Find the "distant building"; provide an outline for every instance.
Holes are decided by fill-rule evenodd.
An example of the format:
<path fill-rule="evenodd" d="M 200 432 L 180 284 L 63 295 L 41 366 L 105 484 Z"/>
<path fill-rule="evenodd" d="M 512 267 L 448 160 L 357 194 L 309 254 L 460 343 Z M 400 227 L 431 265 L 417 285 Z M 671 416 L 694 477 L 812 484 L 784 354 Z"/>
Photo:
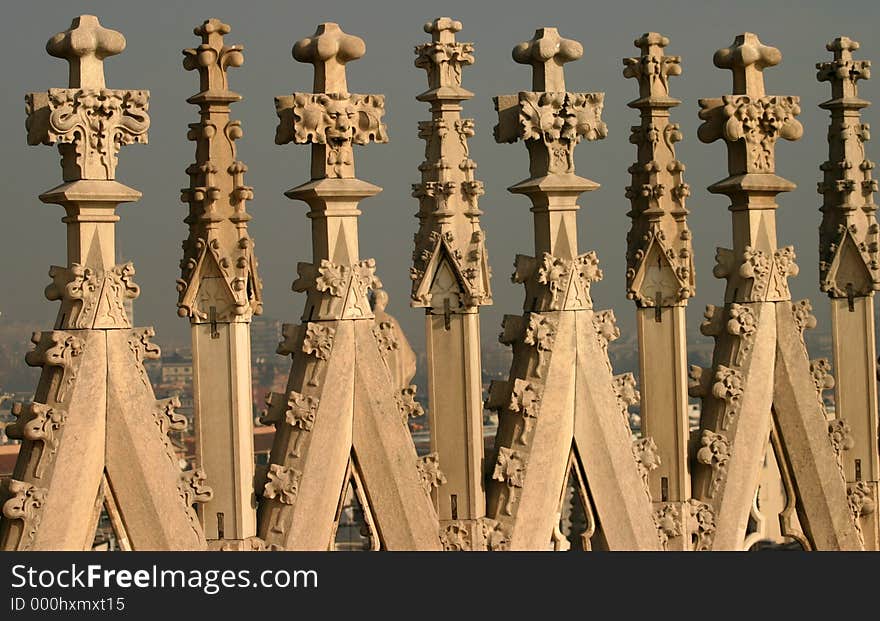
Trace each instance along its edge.
<path fill-rule="evenodd" d="M 251 327 L 251 346 L 252 356 L 255 361 L 263 360 L 270 361 L 281 357 L 276 353 L 276 349 L 281 339 L 281 321 L 260 316 L 256 316 L 252 318 Z"/>
<path fill-rule="evenodd" d="M 164 385 L 173 385 L 177 384 L 186 385 L 191 385 L 193 377 L 193 363 L 191 354 L 186 354 L 176 351 L 161 358 L 161 368 L 160 383 Z"/>

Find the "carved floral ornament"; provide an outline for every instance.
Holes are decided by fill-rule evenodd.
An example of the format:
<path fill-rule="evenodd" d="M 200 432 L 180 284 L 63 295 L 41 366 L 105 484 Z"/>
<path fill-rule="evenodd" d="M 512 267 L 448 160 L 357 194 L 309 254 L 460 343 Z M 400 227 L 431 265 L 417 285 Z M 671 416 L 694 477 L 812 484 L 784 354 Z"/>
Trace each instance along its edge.
<path fill-rule="evenodd" d="M 712 549 L 716 527 L 714 509 L 709 505 L 692 498 L 688 502 L 691 516 L 691 536 L 695 551 L 704 551 Z"/>
<path fill-rule="evenodd" d="M 65 181 L 83 179 L 114 180 L 118 153 L 122 146 L 137 143 L 146 143 L 150 120 L 147 112 L 149 93 L 143 90 L 83 89 L 52 88 L 46 93 L 30 93 L 26 97 L 28 144 L 59 144 Z"/>
<path fill-rule="evenodd" d="M 77 376 L 75 359 L 82 355 L 85 345 L 84 340 L 74 334 L 62 331 L 53 331 L 49 332 L 33 332 L 31 342 L 35 345 L 34 349 L 28 352 L 25 357 L 25 361 L 28 366 L 55 367 L 61 370 L 54 399 L 58 403 L 63 403 Z"/>
<path fill-rule="evenodd" d="M 417 468 L 422 486 L 427 494 L 431 493 L 433 489 L 438 488 L 447 482 L 447 478 L 440 468 L 439 455 L 436 451 L 420 458 L 417 462 Z"/>
<path fill-rule="evenodd" d="M 287 467 L 277 464 L 270 464 L 267 475 L 268 479 L 264 487 L 263 496 L 269 499 L 276 499 L 283 504 L 292 505 L 295 500 L 302 475 L 302 472 L 293 468 Z"/>
<path fill-rule="evenodd" d="M 6 433 L 9 438 L 32 442 L 39 442 L 41 446 L 39 457 L 33 472 L 34 478 L 42 478 L 47 462 L 56 453 L 60 438 L 60 431 L 66 419 L 66 412 L 62 409 L 50 407 L 45 404 L 35 402 L 25 405 L 15 402 L 11 410 L 12 415 L 18 420 L 6 427 Z"/>
<path fill-rule="evenodd" d="M 7 485 L 9 496 L 2 506 L 2 516 L 9 520 L 20 520 L 22 524 L 22 534 L 17 546 L 17 550 L 29 550 L 41 521 L 43 507 L 49 491 L 44 488 L 40 488 L 25 482 L 14 479 L 9 479 Z"/>
<path fill-rule="evenodd" d="M 289 96 L 276 97 L 276 110 L 280 120 L 276 135 L 276 144 L 296 143 L 326 145 L 326 176 L 330 178 L 354 178 L 352 144 L 364 145 L 370 142 L 384 143 L 388 142 L 386 126 L 382 121 L 385 101 L 383 95 L 363 95 L 343 93 L 295 93 Z"/>
<path fill-rule="evenodd" d="M 473 521 L 455 520 L 446 523 L 440 533 L 440 538 L 444 551 L 500 551 L 509 549 L 510 537 L 501 523 L 494 519 L 486 517 L 481 517 Z"/>
<path fill-rule="evenodd" d="M 731 443 L 725 435 L 704 429 L 700 441 L 700 447 L 697 452 L 696 456 L 697 462 L 712 467 L 713 473 L 709 494 L 710 499 L 721 485 L 725 478 L 731 451 Z"/>
<path fill-rule="evenodd" d="M 655 440 L 651 437 L 646 437 L 634 441 L 632 445 L 632 450 L 633 456 L 636 462 L 642 479 L 645 492 L 650 500 L 651 497 L 648 479 L 649 473 L 657 468 L 661 465 L 661 460 Z"/>
<path fill-rule="evenodd" d="M 506 484 L 508 489 L 508 493 L 505 511 L 506 515 L 512 515 L 513 505 L 515 501 L 514 488 L 521 488 L 524 483 L 526 464 L 524 454 L 514 449 L 502 446 L 499 446 L 492 477 L 492 479 Z"/>
<path fill-rule="evenodd" d="M 683 532 L 681 515 L 677 507 L 673 504 L 664 504 L 654 510 L 653 515 L 654 522 L 657 529 L 662 548 L 667 551 L 669 539 L 681 536 Z"/>
<path fill-rule="evenodd" d="M 404 425 L 408 430 L 409 418 L 416 418 L 424 415 L 424 410 L 420 403 L 416 400 L 417 389 L 417 385 L 409 385 L 395 395 L 396 402 Z"/>

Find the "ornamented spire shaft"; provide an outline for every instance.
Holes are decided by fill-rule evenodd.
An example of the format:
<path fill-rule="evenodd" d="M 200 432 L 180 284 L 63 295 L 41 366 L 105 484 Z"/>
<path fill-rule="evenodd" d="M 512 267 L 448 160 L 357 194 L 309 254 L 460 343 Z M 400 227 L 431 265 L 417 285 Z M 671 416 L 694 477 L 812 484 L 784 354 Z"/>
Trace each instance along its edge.
<path fill-rule="evenodd" d="M 838 451 L 839 464 L 847 482 L 848 499 L 866 549 L 880 550 L 880 518 L 877 511 L 865 511 L 864 507 L 876 507 L 879 499 L 880 459 L 877 440 L 878 421 L 877 384 L 873 380 L 876 364 L 874 292 L 880 288 L 880 272 L 878 264 L 878 227 L 874 197 L 878 182 L 872 177 L 875 164 L 866 157 L 865 144 L 870 137 L 870 128 L 859 115 L 870 103 L 858 96 L 858 81 L 870 78 L 870 61 L 852 59 L 860 44 L 847 37 L 838 37 L 825 46 L 833 55 L 833 60 L 817 64 L 817 80 L 830 82 L 832 99 L 818 105 L 829 111 L 831 118 L 828 134 L 829 158 L 820 167 L 824 175 L 817 188 L 823 197 L 820 237 L 820 288 L 830 296 L 832 343 L 837 380 L 835 384 L 835 424 L 850 429 L 848 451 Z"/>
<path fill-rule="evenodd" d="M 133 264 L 115 265 L 115 229 L 118 204 L 139 200 L 141 193 L 115 180 L 118 152 L 123 145 L 146 142 L 149 124 L 147 91 L 107 89 L 102 61 L 123 51 L 126 42 L 121 33 L 103 27 L 94 15 L 82 15 L 45 45 L 49 54 L 69 61 L 69 86 L 26 95 L 28 144 L 58 145 L 64 183 L 40 195 L 42 202 L 64 206 L 67 229 L 67 266 L 51 266 L 46 298 L 62 302 L 54 330 L 33 333 L 34 350 L 25 357 L 28 365 L 43 367 L 32 404 L 13 406 L 18 422 L 9 432 L 23 440 L 7 500 L 0 511 L 0 549 L 81 550 L 94 538 L 96 511 L 106 502 L 121 547 L 158 550 L 205 549 L 205 539 L 192 504 L 211 497 L 202 475 L 196 493 L 183 493 L 192 481 L 182 478 L 167 432 L 182 429 L 170 405 L 156 401 L 143 362 L 159 357 L 159 348 L 151 342 L 153 328 L 132 328 L 128 304 L 139 295 Z"/>
<path fill-rule="evenodd" d="M 257 477 L 260 490 L 259 533 L 269 544 L 280 544 L 289 549 L 332 550 L 341 507 L 351 480 L 368 520 L 374 549 L 440 549 L 438 522 L 429 491 L 443 480 L 434 458 L 420 464 L 406 419 L 422 413 L 411 380 L 415 372 L 415 356 L 394 318 L 385 311 L 388 297 L 375 274 L 375 260 L 359 260 L 357 223 L 360 200 L 379 193 L 382 189 L 354 177 L 353 145 L 387 141 L 383 96 L 349 94 L 344 66 L 366 53 L 363 39 L 343 32 L 336 23 L 323 23 L 311 37 L 298 41 L 293 48 L 294 59 L 315 65 L 314 93 L 299 93 L 275 98 L 279 121 L 276 143 L 312 144 L 312 180 L 285 193 L 290 198 L 307 202 L 312 223 L 313 262 L 298 264 L 299 277 L 292 288 L 308 293 L 302 325 L 284 324 L 278 354 L 292 354 L 292 365 L 285 393 L 272 393 L 263 421 L 276 425 L 268 472 Z"/>
<path fill-rule="evenodd" d="M 601 117 L 605 93 L 587 93 L 565 92 L 562 64 L 581 58 L 584 49 L 578 42 L 560 37 L 555 28 L 537 29 L 533 39 L 514 48 L 513 57 L 516 62 L 532 65 L 534 92 L 524 91 L 514 95 L 502 95 L 494 98 L 499 121 L 495 128 L 496 143 L 513 143 L 520 139 L 525 142 L 530 158 L 530 178 L 511 187 L 508 191 L 529 195 L 534 204 L 535 258 L 517 254 L 513 280 L 526 286 L 525 311 L 592 309 L 589 291 L 591 283 L 602 279 L 595 252 L 579 254 L 577 247 L 576 200 L 581 193 L 597 189 L 599 184 L 575 175 L 573 153 L 576 145 L 583 139 L 593 141 L 607 136 L 607 128 Z"/>
<path fill-rule="evenodd" d="M 249 321 L 251 316 L 262 312 L 261 281 L 257 273 L 257 262 L 246 226 L 251 217 L 246 211 L 247 201 L 253 199 L 253 189 L 243 183 L 247 166 L 236 158 L 235 143 L 243 134 L 240 121 L 230 119 L 230 104 L 241 100 L 241 96 L 228 88 L 228 68 L 242 66 L 244 59 L 242 45 L 225 45 L 223 37 L 230 32 L 230 27 L 216 19 L 208 19 L 193 32 L 203 40 L 198 47 L 184 50 L 184 69 L 199 71 L 201 91 L 189 98 L 187 102 L 200 106 L 200 121 L 189 125 L 188 139 L 196 142 L 196 161 L 185 170 L 190 177 L 190 187 L 181 191 L 181 200 L 189 204 L 189 213 L 185 221 L 189 226 L 189 237 L 183 243 L 184 256 L 181 262 L 181 278 L 177 281 L 179 315 L 197 323 Z"/>
<path fill-rule="evenodd" d="M 636 302 L 641 394 L 641 432 L 654 439 L 660 465 L 645 474 L 654 504 L 654 515 L 663 548 L 680 550 L 690 548 L 690 538 L 684 535 L 692 521 L 687 501 L 690 497 L 690 470 L 682 447 L 687 447 L 689 435 L 685 306 L 696 291 L 691 233 L 687 226 L 685 201 L 691 190 L 682 177 L 686 166 L 676 158 L 674 145 L 683 138 L 678 124 L 670 121 L 670 109 L 681 102 L 670 96 L 670 77 L 681 74 L 680 57 L 664 54 L 669 39 L 652 31 L 633 42 L 642 51 L 640 56 L 624 59 L 624 76 L 639 81 L 639 97 L 627 105 L 640 111 L 641 123 L 631 128 L 630 142 L 637 146 L 637 161 L 629 169 L 633 180 L 625 192 L 631 203 L 632 226 L 627 237 L 627 296 Z"/>
<path fill-rule="evenodd" d="M 426 141 L 425 160 L 419 165 L 422 181 L 413 185 L 413 196 L 419 200 L 419 230 L 416 235 L 412 270 L 412 306 L 430 308 L 433 313 L 474 312 L 478 306 L 491 304 L 490 275 L 483 233 L 480 227 L 478 199 L 484 192 L 483 183 L 475 178 L 476 162 L 470 158 L 468 140 L 475 132 L 473 119 L 461 119 L 461 102 L 474 96 L 462 86 L 462 68 L 474 62 L 473 44 L 456 42 L 454 33 L 461 29 L 461 23 L 445 17 L 425 25 L 425 31 L 432 35 L 432 42 L 416 46 L 416 66 L 427 71 L 429 90 L 417 96 L 418 100 L 430 103 L 432 120 L 419 122 L 419 137 Z"/>
<path fill-rule="evenodd" d="M 595 252 L 580 253 L 577 240 L 576 204 L 581 193 L 595 189 L 599 184 L 575 175 L 574 150 L 579 141 L 603 139 L 608 131 L 601 119 L 604 93 L 566 92 L 562 65 L 584 55 L 581 43 L 561 37 L 556 28 L 542 28 L 513 50 L 514 61 L 532 66 L 533 90 L 495 97 L 499 120 L 495 133 L 496 142 L 524 141 L 530 157 L 530 177 L 508 189 L 532 200 L 536 256 L 517 255 L 513 281 L 525 284 L 524 316 L 505 316 L 500 341 L 514 348 L 509 380 L 492 382 L 485 407 L 499 411 L 495 461 L 487 496 L 487 512 L 512 549 L 546 549 L 558 531 L 570 467 L 577 471 L 576 478 L 590 482 L 584 514 L 596 514 L 603 527 L 603 542 L 612 549 L 658 549 L 660 544 L 647 491 L 647 472 L 657 466 L 653 444 L 633 447 L 626 408 L 639 400 L 631 375 L 614 377 L 607 355 L 607 343 L 618 335 L 611 312 L 594 312 L 589 287 L 602 277 Z"/>
<path fill-rule="evenodd" d="M 717 67 L 729 69 L 733 72 L 733 93 L 719 98 L 701 99 L 699 116 L 704 121 L 697 132 L 700 140 L 707 143 L 723 138 L 727 146 L 729 177 L 708 187 L 711 192 L 729 195 L 733 214 L 733 250 L 718 248 L 714 273 L 716 277 L 728 279 L 725 302 L 777 301 L 791 299 L 786 278 L 798 274 L 793 247 L 777 248 L 775 218 L 776 194 L 794 189 L 794 183 L 775 175 L 775 148 L 778 139 L 799 140 L 804 130 L 796 117 L 800 113 L 799 96 L 765 96 L 762 69 L 779 64 L 782 55 L 777 48 L 763 45 L 753 33 L 736 36 L 733 46 L 716 51 L 714 62 Z"/>
<path fill-rule="evenodd" d="M 676 158 L 674 145 L 683 138 L 678 124 L 670 121 L 669 110 L 681 102 L 669 96 L 669 78 L 681 74 L 680 56 L 663 55 L 669 39 L 657 33 L 647 33 L 634 42 L 642 51 L 642 56 L 624 59 L 624 77 L 638 79 L 640 97 L 627 105 L 641 112 L 641 125 L 631 127 L 630 142 L 637 146 L 638 161 L 631 166 L 632 183 L 625 191 L 633 207 L 629 215 L 633 223 L 627 239 L 627 296 L 635 301 L 639 307 L 665 307 L 684 304 L 696 292 L 691 235 L 686 223 L 687 210 L 684 203 L 691 190 L 682 177 L 686 166 Z"/>
<path fill-rule="evenodd" d="M 859 549 L 863 546 L 847 505 L 845 481 L 839 476 L 838 460 L 833 449 L 822 394 L 830 386 L 827 360 L 810 360 L 804 341 L 804 329 L 816 326 L 808 300 L 792 303 L 787 279 L 798 273 L 793 246 L 777 248 L 775 196 L 796 186 L 775 174 L 775 150 L 778 139 L 797 140 L 802 134 L 798 97 L 765 95 L 762 70 L 781 62 L 780 50 L 762 44 L 753 33 L 736 36 L 733 46 L 716 51 L 714 64 L 733 72 L 733 94 L 701 101 L 699 138 L 706 143 L 723 138 L 728 148 L 729 177 L 709 187 L 710 191 L 730 196 L 733 225 L 733 249 L 718 248 L 714 276 L 727 279 L 724 307 L 708 306 L 700 331 L 715 339 L 712 369 L 691 368 L 690 394 L 703 400 L 698 449 L 694 457 L 693 496 L 714 515 L 712 549 L 743 549 L 749 540 L 746 530 L 760 480 L 760 466 L 769 451 L 775 452 L 785 484 L 791 483 L 805 537 L 787 519 L 782 522 L 783 534 L 802 539 L 815 549 Z M 706 546 L 698 531 L 694 532 L 700 549 Z"/>
<path fill-rule="evenodd" d="M 875 164 L 866 157 L 865 144 L 870 138 L 870 126 L 861 122 L 861 110 L 871 104 L 858 96 L 857 82 L 870 78 L 870 60 L 853 60 L 853 52 L 859 49 L 859 43 L 846 37 L 840 37 L 827 44 L 826 49 L 834 54 L 834 60 L 817 64 L 817 80 L 831 83 L 832 98 L 819 106 L 831 112 L 831 121 L 828 132 L 829 159 L 819 167 L 825 175 L 817 190 L 823 195 L 822 222 L 820 229 L 820 287 L 833 298 L 863 297 L 880 288 L 880 266 L 878 262 L 878 228 L 874 198 L 877 182 L 872 175 Z"/>
<path fill-rule="evenodd" d="M 373 316 L 367 296 L 368 290 L 381 288 L 381 283 L 375 275 L 374 259 L 359 260 L 357 226 L 358 204 L 361 199 L 377 194 L 382 189 L 354 177 L 353 145 L 388 142 L 386 127 L 382 120 L 384 113 L 384 95 L 350 94 L 347 89 L 345 64 L 361 57 L 365 51 L 363 39 L 343 32 L 336 23 L 320 24 L 314 36 L 298 41 L 292 50 L 295 60 L 315 65 L 314 93 L 295 93 L 275 98 L 276 110 L 280 120 L 275 139 L 276 144 L 312 144 L 311 180 L 285 193 L 289 198 L 302 200 L 309 204 L 313 235 L 313 263 L 298 263 L 299 278 L 293 284 L 294 291 L 308 291 L 309 299 L 303 317 L 308 320 L 368 318 Z"/>
<path fill-rule="evenodd" d="M 462 87 L 462 68 L 474 62 L 473 44 L 457 42 L 454 34 L 462 29 L 462 23 L 443 16 L 423 26 L 433 40 L 415 47 L 415 66 L 427 70 L 429 89 L 416 98 L 430 104 L 432 120 L 419 123 L 419 137 L 425 140 L 425 160 L 419 166 L 421 182 L 413 185 L 413 196 L 419 200 L 419 230 L 414 239 L 411 306 L 425 308 L 429 410 L 432 448 L 444 469 L 444 485 L 431 489 L 448 547 L 457 547 L 448 541 L 453 532 L 467 542 L 466 549 L 478 549 L 481 544 L 479 520 L 485 517 L 485 488 L 483 472 L 483 419 L 479 307 L 491 303 L 490 274 L 483 232 L 480 227 L 478 200 L 483 193 L 483 183 L 475 179 L 476 164 L 470 157 L 468 140 L 475 132 L 473 119 L 461 119 L 461 103 L 474 95 Z M 460 373 L 449 373 L 450 366 L 461 369 Z"/>

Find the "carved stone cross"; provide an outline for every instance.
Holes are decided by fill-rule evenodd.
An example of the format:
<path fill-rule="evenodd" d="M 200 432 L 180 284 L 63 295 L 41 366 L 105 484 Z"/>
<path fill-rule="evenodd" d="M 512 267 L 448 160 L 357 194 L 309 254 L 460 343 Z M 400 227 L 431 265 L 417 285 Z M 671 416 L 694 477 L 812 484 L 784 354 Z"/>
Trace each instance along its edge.
<path fill-rule="evenodd" d="M 313 92 L 318 93 L 348 93 L 345 66 L 349 62 L 361 58 L 366 50 L 364 41 L 359 37 L 344 33 L 337 23 L 327 22 L 319 25 L 314 35 L 296 42 L 293 49 L 293 57 L 300 62 L 313 64 L 315 68 Z"/>
<path fill-rule="evenodd" d="M 424 28 L 425 32 L 432 35 L 432 41 L 446 44 L 455 43 L 455 33 L 462 31 L 462 23 L 447 17 L 439 17 L 433 21 L 425 24 Z"/>
<path fill-rule="evenodd" d="M 62 157 L 63 176 L 65 180 L 114 180 L 118 153 L 121 146 L 134 143 L 146 143 L 149 125 L 148 106 L 149 92 L 144 90 L 114 90 L 105 88 L 103 60 L 122 51 L 126 44 L 121 33 L 102 27 L 95 16 L 84 15 L 74 19 L 70 29 L 57 34 L 48 41 L 46 48 L 50 55 L 67 60 L 69 64 L 69 88 L 50 88 L 48 92 L 26 94 L 28 144 L 57 144 Z"/>
<path fill-rule="evenodd" d="M 517 63 L 531 65 L 533 69 L 533 91 L 562 92 L 566 91 L 563 67 L 564 63 L 577 60 L 583 56 L 583 46 L 577 41 L 561 37 L 555 27 L 544 27 L 536 30 L 533 38 L 517 45 L 513 50 L 513 58 Z"/>
<path fill-rule="evenodd" d="M 723 69 L 730 69 L 733 74 L 733 89 L 732 94 L 747 94 L 754 97 L 761 97 L 765 96 L 763 77 L 763 69 L 777 65 L 781 61 L 782 55 L 776 47 L 763 45 L 755 34 L 747 32 L 736 37 L 732 46 L 717 50 L 712 60 L 716 66 Z"/>
<path fill-rule="evenodd" d="M 669 98 L 669 76 L 676 76 L 681 74 L 681 56 L 665 56 L 663 50 L 670 43 L 668 38 L 656 32 L 650 32 L 644 34 L 634 41 L 634 45 L 640 49 L 642 56 L 624 59 L 625 68 L 624 77 L 636 78 L 639 82 L 640 92 L 640 98 Z"/>
<path fill-rule="evenodd" d="M 344 33 L 335 22 L 318 25 L 315 35 L 298 41 L 293 47 L 293 56 L 297 61 L 314 64 L 314 93 L 294 93 L 289 96 L 276 97 L 276 110 L 280 120 L 275 139 L 276 144 L 312 144 L 312 179 L 335 178 L 354 179 L 354 159 L 351 144 L 383 143 L 388 141 L 385 124 L 381 120 L 384 113 L 384 96 L 348 94 L 344 64 L 362 57 L 365 52 L 365 44 L 361 38 Z"/>
<path fill-rule="evenodd" d="M 826 49 L 833 53 L 834 59 L 828 62 L 817 63 L 818 74 L 816 78 L 820 81 L 827 81 L 832 84 L 832 99 L 858 98 L 857 83 L 859 79 L 869 79 L 871 62 L 867 60 L 854 60 L 852 53 L 860 48 L 859 42 L 844 36 L 835 39 L 826 44 Z"/>
<path fill-rule="evenodd" d="M 55 35 L 47 42 L 46 49 L 49 55 L 67 60 L 69 64 L 69 88 L 100 89 L 105 87 L 103 64 L 104 59 L 121 53 L 125 49 L 126 43 L 124 36 L 117 31 L 105 28 L 100 24 L 97 17 L 92 15 L 82 15 L 73 19 L 69 29 Z"/>
<path fill-rule="evenodd" d="M 244 61 L 243 46 L 239 45 L 225 45 L 223 36 L 231 32 L 230 26 L 215 18 L 211 18 L 193 29 L 194 34 L 202 38 L 202 42 L 198 47 L 184 50 L 184 68 L 188 70 L 198 69 L 200 76 L 200 88 L 203 93 L 225 93 L 231 97 L 235 94 L 227 93 L 228 88 L 227 67 L 241 67 Z M 241 99 L 236 94 L 234 100 Z"/>

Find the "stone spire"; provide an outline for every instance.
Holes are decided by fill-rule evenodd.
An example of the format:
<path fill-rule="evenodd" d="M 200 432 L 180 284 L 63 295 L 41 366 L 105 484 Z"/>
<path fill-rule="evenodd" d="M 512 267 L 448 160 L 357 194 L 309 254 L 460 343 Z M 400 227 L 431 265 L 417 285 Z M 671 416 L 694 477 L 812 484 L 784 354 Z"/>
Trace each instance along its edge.
<path fill-rule="evenodd" d="M 599 185 L 575 174 L 573 151 L 582 138 L 591 141 L 606 137 L 606 126 L 601 120 L 603 93 L 566 92 L 562 65 L 584 54 L 580 43 L 561 37 L 555 28 L 539 28 L 532 39 L 513 48 L 514 61 L 533 66 L 533 91 L 495 97 L 499 120 L 494 132 L 497 142 L 525 141 L 530 156 L 530 177 L 508 189 L 531 198 L 534 218 L 535 256 L 516 255 L 514 281 L 525 284 L 524 316 L 505 315 L 501 340 L 514 348 L 509 381 L 492 383 L 486 406 L 499 411 L 499 427 L 495 444 L 497 451 L 487 501 L 487 515 L 496 525 L 496 541 L 514 549 L 549 549 L 559 524 L 570 468 L 575 468 L 580 479 L 587 481 L 593 506 L 584 508 L 598 516 L 603 544 L 613 549 L 659 549 L 660 544 L 653 520 L 646 473 L 657 464 L 651 440 L 632 444 L 626 407 L 638 401 L 632 374 L 613 377 L 606 343 L 619 335 L 611 311 L 594 312 L 589 286 L 602 277 L 595 252 L 578 252 L 576 216 L 578 195 Z"/>
<path fill-rule="evenodd" d="M 696 290 L 690 230 L 687 226 L 685 201 L 691 190 L 683 177 L 685 166 L 676 156 L 674 145 L 683 138 L 679 125 L 670 121 L 670 109 L 681 103 L 670 96 L 670 78 L 681 74 L 681 57 L 664 54 L 670 39 L 657 33 L 646 33 L 633 42 L 642 55 L 624 59 L 624 76 L 639 81 L 639 97 L 627 105 L 640 111 L 641 123 L 631 128 L 630 142 L 637 146 L 637 161 L 629 169 L 633 180 L 625 192 L 631 203 L 632 227 L 627 237 L 627 296 L 637 304 L 641 401 L 640 413 L 642 433 L 656 440 L 661 464 L 650 472 L 649 479 L 658 525 L 664 524 L 666 546 L 676 550 L 691 547 L 682 522 L 688 518 L 687 500 L 690 496 L 690 479 L 686 448 L 689 438 L 687 355 L 685 306 Z"/>
<path fill-rule="evenodd" d="M 211 18 L 193 30 L 202 42 L 197 48 L 184 49 L 184 69 L 198 71 L 201 90 L 186 101 L 200 107 L 200 121 L 189 125 L 188 138 L 196 143 L 196 161 L 187 168 L 191 186 L 182 191 L 182 200 L 190 205 L 186 221 L 190 236 L 184 241 L 177 313 L 191 321 L 196 445 L 199 460 L 208 471 L 215 473 L 213 498 L 200 508 L 201 521 L 212 546 L 238 546 L 256 534 L 256 503 L 253 488 L 253 413 L 251 389 L 250 318 L 262 311 L 261 292 L 253 241 L 248 235 L 246 202 L 253 198 L 253 189 L 243 183 L 247 166 L 237 159 L 235 143 L 243 134 L 240 121 L 230 119 L 230 105 L 242 97 L 229 89 L 227 69 L 243 65 L 243 47 L 224 43 L 231 26 Z"/>
<path fill-rule="evenodd" d="M 262 495 L 259 512 L 259 534 L 268 543 L 291 549 L 327 550 L 331 544 L 339 515 L 337 511 L 351 476 L 364 485 L 367 523 L 375 523 L 379 532 L 372 532 L 373 547 L 391 549 L 440 549 L 437 519 L 429 494 L 443 479 L 432 458 L 418 460 L 408 427 L 407 416 L 420 411 L 410 381 L 415 369 L 406 359 L 409 346 L 393 319 L 384 312 L 386 297 L 375 274 L 375 260 L 359 260 L 357 222 L 359 201 L 382 191 L 377 187 L 354 177 L 353 145 L 388 141 L 384 122 L 384 96 L 348 93 L 345 64 L 364 56 L 364 40 L 343 32 L 336 23 L 321 24 L 313 36 L 297 42 L 292 51 L 296 60 L 315 65 L 314 91 L 275 98 L 279 120 L 275 143 L 312 144 L 311 180 L 285 193 L 288 197 L 307 202 L 312 223 L 313 262 L 299 264 L 294 290 L 308 293 L 302 325 L 285 324 L 278 352 L 294 358 L 285 393 L 271 393 L 261 421 L 277 427 L 268 470 L 257 478 Z M 377 294 L 375 315 L 368 296 L 370 289 Z"/>
<path fill-rule="evenodd" d="M 838 473 L 838 455 L 830 437 L 821 393 L 832 384 L 826 360 L 809 361 L 803 338 L 804 329 L 816 326 L 808 300 L 792 303 L 787 280 L 798 273 L 793 246 L 778 248 L 776 236 L 776 194 L 794 189 L 794 183 L 775 175 L 775 149 L 778 139 L 797 140 L 802 135 L 798 97 L 765 95 L 762 70 L 780 63 L 780 50 L 762 44 L 752 32 L 737 36 L 732 46 L 715 52 L 715 65 L 733 72 L 733 94 L 701 101 L 699 139 L 708 143 L 722 138 L 728 146 L 728 177 L 708 189 L 730 197 L 733 226 L 733 249 L 718 248 L 714 276 L 727 280 L 724 308 L 708 306 L 701 331 L 716 338 L 712 369 L 692 368 L 691 395 L 703 398 L 700 434 L 694 469 L 692 513 L 695 520 L 691 535 L 698 549 L 741 549 L 744 545 L 748 519 L 758 485 L 760 465 L 769 445 L 785 446 L 785 454 L 776 454 L 782 470 L 791 472 L 790 484 L 799 498 L 801 521 L 811 546 L 820 549 L 855 549 L 862 548 L 847 505 L 845 485 Z"/>
<path fill-rule="evenodd" d="M 825 48 L 833 54 L 833 60 L 817 64 L 817 80 L 830 82 L 832 98 L 818 106 L 830 111 L 831 119 L 828 133 L 829 157 L 821 166 L 823 180 L 817 187 L 823 198 L 820 232 L 820 286 L 830 297 L 834 361 L 837 372 L 835 391 L 836 415 L 846 417 L 851 431 L 852 447 L 847 453 L 843 465 L 848 485 L 849 498 L 867 549 L 880 550 L 880 522 L 878 518 L 878 480 L 880 473 L 877 438 L 877 384 L 873 379 L 876 355 L 873 293 L 880 288 L 880 267 L 878 263 L 878 228 L 874 198 L 878 183 L 872 176 L 874 163 L 866 157 L 865 144 L 870 137 L 870 127 L 861 121 L 861 111 L 870 104 L 858 96 L 857 82 L 870 78 L 870 61 L 852 59 L 860 44 L 844 36 L 829 42 Z"/>
<path fill-rule="evenodd" d="M 126 144 L 146 143 L 149 124 L 147 91 L 107 89 L 103 80 L 103 60 L 124 50 L 125 38 L 119 33 L 102 27 L 95 16 L 84 15 L 74 19 L 69 29 L 50 38 L 46 51 L 70 62 L 70 86 L 26 95 L 28 144 L 57 145 L 61 155 L 64 183 L 40 195 L 42 202 L 64 206 L 67 226 L 67 266 L 51 266 L 46 298 L 62 302 L 54 330 L 33 334 L 35 349 L 27 354 L 26 364 L 43 367 L 33 403 L 14 405 L 17 422 L 6 431 L 23 442 L 13 478 L 7 487 L 0 526 L 0 548 L 10 550 L 90 550 L 102 503 L 106 508 L 123 549 L 203 549 L 206 541 L 192 505 L 212 497 L 201 468 L 181 474 L 168 432 L 185 428 L 185 420 L 174 411 L 177 399 L 156 401 L 143 362 L 159 358 L 159 348 L 151 342 L 153 328 L 133 328 L 124 307 L 139 295 L 132 264 L 115 265 L 116 206 L 139 199 L 142 194 L 114 180 L 119 149 Z"/>
<path fill-rule="evenodd" d="M 474 63 L 473 44 L 457 42 L 454 34 L 462 29 L 461 23 L 443 16 L 423 26 L 433 41 L 416 46 L 416 66 L 427 71 L 429 89 L 416 98 L 430 104 L 432 120 L 419 122 L 419 137 L 425 140 L 425 160 L 419 166 L 421 182 L 413 185 L 413 196 L 419 200 L 419 226 L 413 254 L 411 306 L 426 309 L 425 319 L 428 359 L 429 414 L 432 443 L 447 480 L 433 495 L 448 549 L 472 549 L 479 546 L 481 525 L 476 521 L 485 516 L 485 493 L 483 475 L 482 393 L 479 306 L 491 304 L 490 274 L 483 232 L 480 226 L 478 200 L 483 193 L 483 183 L 475 178 L 476 163 L 470 158 L 468 139 L 475 134 L 474 120 L 461 118 L 461 103 L 474 95 L 462 87 L 462 68 Z M 461 369 L 461 373 L 449 373 L 450 365 Z"/>

